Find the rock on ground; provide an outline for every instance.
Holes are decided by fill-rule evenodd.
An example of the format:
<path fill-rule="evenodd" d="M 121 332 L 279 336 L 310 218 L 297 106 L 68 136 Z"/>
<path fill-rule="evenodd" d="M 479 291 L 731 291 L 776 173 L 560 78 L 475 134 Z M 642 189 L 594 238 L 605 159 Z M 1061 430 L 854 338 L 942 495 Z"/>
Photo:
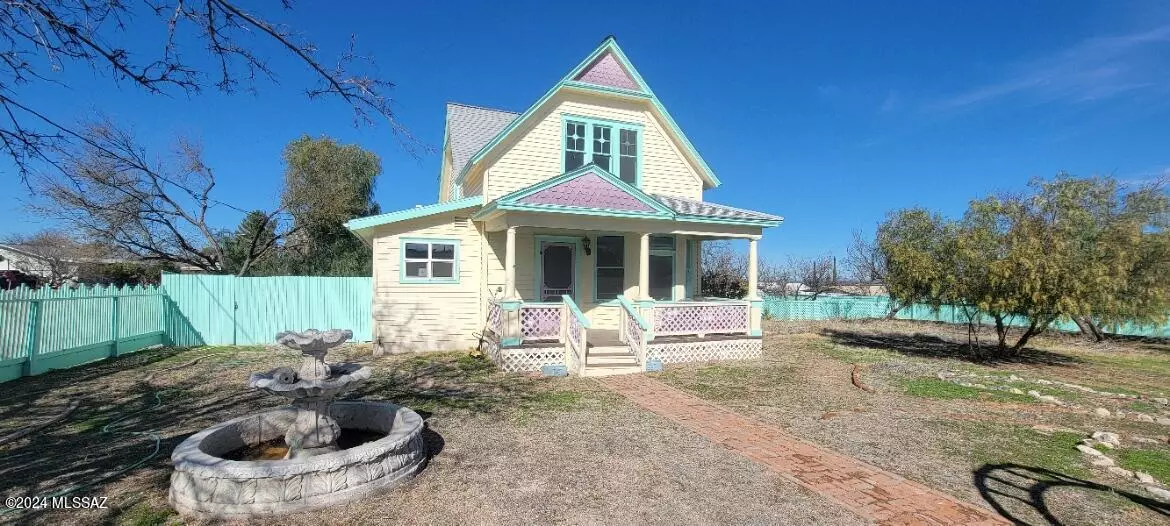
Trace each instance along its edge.
<path fill-rule="evenodd" d="M 1094 415 L 1100 417 L 1107 417 L 1112 416 L 1110 412 L 1107 408 L 1099 407 L 1094 410 Z"/>
<path fill-rule="evenodd" d="M 1102 452 L 1083 444 L 1078 444 L 1075 448 L 1084 454 L 1091 457 L 1103 457 L 1104 455 Z"/>
<path fill-rule="evenodd" d="M 1120 436 L 1115 433 L 1103 431 L 1097 431 L 1090 436 L 1095 440 L 1114 448 L 1120 446 Z"/>
<path fill-rule="evenodd" d="M 1147 473 L 1138 471 L 1134 473 L 1135 478 L 1140 482 L 1144 484 L 1156 484 L 1157 482 L 1155 478 Z"/>
<path fill-rule="evenodd" d="M 1129 470 L 1119 467 L 1115 466 L 1107 467 L 1107 471 L 1111 474 L 1124 478 L 1133 478 L 1133 472 Z"/>
<path fill-rule="evenodd" d="M 1170 490 L 1154 486 L 1145 486 L 1146 491 L 1158 498 L 1165 501 L 1170 501 Z"/>

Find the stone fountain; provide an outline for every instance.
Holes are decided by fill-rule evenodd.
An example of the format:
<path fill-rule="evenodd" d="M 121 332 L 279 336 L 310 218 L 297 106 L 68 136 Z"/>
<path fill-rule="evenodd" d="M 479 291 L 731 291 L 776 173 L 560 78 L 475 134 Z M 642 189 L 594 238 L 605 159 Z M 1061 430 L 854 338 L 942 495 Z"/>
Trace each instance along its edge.
<path fill-rule="evenodd" d="M 249 386 L 291 400 L 291 406 L 234 419 L 194 434 L 178 446 L 171 456 L 175 471 L 171 477 L 170 502 L 181 514 L 209 518 L 243 518 L 308 510 L 348 501 L 381 489 L 389 488 L 407 481 L 426 462 L 422 417 L 408 408 L 387 403 L 363 401 L 335 401 L 337 397 L 369 380 L 371 368 L 353 363 L 330 364 L 324 361 L 328 350 L 352 338 L 352 330 L 311 331 L 279 333 L 276 338 L 281 345 L 302 352 L 303 360 L 298 371 L 285 366 L 249 376 Z M 362 443 L 341 444 L 343 438 L 359 436 L 373 438 Z M 272 456 L 272 450 L 284 455 Z"/>

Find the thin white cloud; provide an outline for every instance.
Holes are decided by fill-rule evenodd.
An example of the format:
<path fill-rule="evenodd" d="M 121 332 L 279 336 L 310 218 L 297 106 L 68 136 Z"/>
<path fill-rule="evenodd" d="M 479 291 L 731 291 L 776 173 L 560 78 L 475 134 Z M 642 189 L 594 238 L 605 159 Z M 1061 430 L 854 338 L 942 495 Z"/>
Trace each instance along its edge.
<path fill-rule="evenodd" d="M 1035 103 L 1058 102 L 1082 102 L 1106 99 L 1143 90 L 1170 87 L 1170 23 L 1153 29 L 1117 36 L 1089 38 L 1056 54 L 1038 59 L 1020 62 L 1009 67 L 1005 77 L 997 81 L 953 94 L 928 105 L 928 109 L 937 110 L 958 109 L 1014 97 L 1028 100 Z"/>

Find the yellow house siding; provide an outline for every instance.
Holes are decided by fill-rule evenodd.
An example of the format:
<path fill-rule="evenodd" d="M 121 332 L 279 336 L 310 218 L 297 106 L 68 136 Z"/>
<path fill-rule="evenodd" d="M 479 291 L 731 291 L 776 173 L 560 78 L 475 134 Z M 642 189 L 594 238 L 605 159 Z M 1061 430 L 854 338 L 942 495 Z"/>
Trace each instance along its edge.
<path fill-rule="evenodd" d="M 500 153 L 486 158 L 486 196 L 488 201 L 556 176 L 562 173 L 563 117 L 573 115 L 642 125 L 641 182 L 643 191 L 698 200 L 702 200 L 702 183 L 695 168 L 687 159 L 665 131 L 665 126 L 650 110 L 647 103 L 622 100 L 573 92 L 561 92 L 552 99 L 542 114 L 535 115 L 530 123 L 515 132 L 512 138 L 499 146 Z"/>
<path fill-rule="evenodd" d="M 467 219 L 468 212 L 443 214 L 385 226 L 373 236 L 374 289 L 373 312 L 375 334 L 385 351 L 392 352 L 463 349 L 475 346 L 478 341 L 474 335 L 481 331 L 483 322 L 480 310 L 482 286 L 481 237 L 475 225 Z M 458 265 L 459 283 L 400 283 L 401 245 L 403 238 L 455 239 L 459 241 Z"/>

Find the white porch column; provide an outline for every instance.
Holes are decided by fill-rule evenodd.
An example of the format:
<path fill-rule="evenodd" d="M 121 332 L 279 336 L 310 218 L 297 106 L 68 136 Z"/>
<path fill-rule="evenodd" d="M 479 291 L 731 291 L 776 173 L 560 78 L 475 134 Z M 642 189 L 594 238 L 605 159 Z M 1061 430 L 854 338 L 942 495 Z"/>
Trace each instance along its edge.
<path fill-rule="evenodd" d="M 516 288 L 516 239 L 517 227 L 511 226 L 507 228 L 506 238 L 505 261 L 505 299 L 513 300 L 517 299 Z"/>
<path fill-rule="evenodd" d="M 747 299 L 752 300 L 759 299 L 758 292 L 758 238 L 754 237 L 749 239 L 748 281 L 748 294 Z"/>
<path fill-rule="evenodd" d="M 687 276 L 686 271 L 688 266 L 687 261 L 687 236 L 677 235 L 675 238 L 675 257 L 673 258 L 674 266 L 673 276 L 675 277 L 672 287 L 672 296 L 676 299 L 685 299 Z"/>
<path fill-rule="evenodd" d="M 641 300 L 650 300 L 652 299 L 649 293 L 649 268 L 650 246 L 650 233 L 642 233 L 640 239 L 639 262 L 639 295 Z"/>

